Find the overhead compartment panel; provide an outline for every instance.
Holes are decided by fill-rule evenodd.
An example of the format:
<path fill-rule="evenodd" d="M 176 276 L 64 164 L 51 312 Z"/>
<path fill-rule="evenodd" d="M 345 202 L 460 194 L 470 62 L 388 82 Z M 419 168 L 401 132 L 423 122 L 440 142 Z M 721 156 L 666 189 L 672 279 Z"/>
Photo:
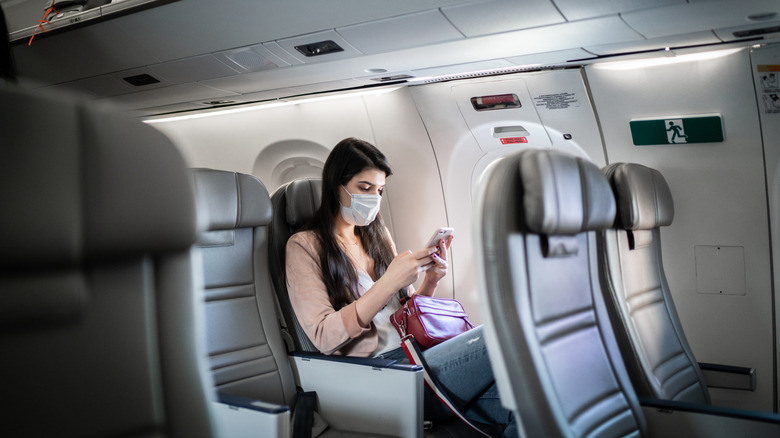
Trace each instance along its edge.
<path fill-rule="evenodd" d="M 519 1 L 515 0 L 498 0 L 485 3 L 472 3 L 441 8 L 442 12 L 457 29 L 467 37 L 486 35 L 565 22 L 564 18 L 550 0 Z"/>
<path fill-rule="evenodd" d="M 150 66 L 149 69 L 152 74 L 163 78 L 173 83 L 180 84 L 224 77 L 238 74 L 238 71 L 219 61 L 216 57 L 209 55 L 204 55 Z"/>
<path fill-rule="evenodd" d="M 586 1 L 578 0 L 553 0 L 566 19 L 570 21 L 628 12 L 643 9 L 686 3 L 686 0 L 590 0 Z"/>
<path fill-rule="evenodd" d="M 412 14 L 350 26 L 338 28 L 337 32 L 364 54 L 373 54 L 461 39 L 463 35 L 437 10 Z"/>
<path fill-rule="evenodd" d="M 776 0 L 723 0 L 719 1 L 704 1 L 625 13 L 621 16 L 629 25 L 647 38 L 658 38 L 677 34 L 712 30 L 744 25 L 751 22 L 748 17 L 762 17 L 769 13 L 776 13 L 780 15 L 780 3 Z"/>

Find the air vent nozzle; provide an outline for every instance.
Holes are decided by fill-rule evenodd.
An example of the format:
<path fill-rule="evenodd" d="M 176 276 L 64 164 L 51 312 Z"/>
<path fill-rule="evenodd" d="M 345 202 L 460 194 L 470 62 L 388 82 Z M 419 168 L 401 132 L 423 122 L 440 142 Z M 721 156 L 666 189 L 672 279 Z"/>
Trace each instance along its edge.
<path fill-rule="evenodd" d="M 332 40 L 328 40 L 295 46 L 295 49 L 304 55 L 308 57 L 318 56 L 336 52 L 341 52 L 345 50 Z"/>

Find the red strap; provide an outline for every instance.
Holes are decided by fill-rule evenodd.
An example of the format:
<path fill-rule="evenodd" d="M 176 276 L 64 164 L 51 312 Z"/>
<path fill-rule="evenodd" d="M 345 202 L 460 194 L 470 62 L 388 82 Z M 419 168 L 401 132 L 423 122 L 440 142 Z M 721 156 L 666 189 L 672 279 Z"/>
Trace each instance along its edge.
<path fill-rule="evenodd" d="M 405 353 L 411 364 L 419 365 L 423 367 L 424 381 L 427 388 L 433 392 L 436 397 L 450 409 L 453 413 L 470 427 L 485 437 L 491 437 L 469 421 L 450 400 L 438 383 L 428 371 L 428 366 L 424 359 L 421 351 L 411 335 L 406 335 L 401 340 L 401 345 Z"/>

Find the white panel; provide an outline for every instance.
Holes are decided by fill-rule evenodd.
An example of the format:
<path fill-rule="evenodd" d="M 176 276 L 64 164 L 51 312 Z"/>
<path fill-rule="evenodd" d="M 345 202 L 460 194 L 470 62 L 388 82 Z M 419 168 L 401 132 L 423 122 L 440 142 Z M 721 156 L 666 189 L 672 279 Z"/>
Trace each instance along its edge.
<path fill-rule="evenodd" d="M 230 68 L 211 55 L 205 55 L 149 66 L 148 69 L 153 76 L 164 78 L 170 82 L 181 84 L 235 75 L 239 72 Z"/>
<path fill-rule="evenodd" d="M 522 74 L 532 98 L 541 121 L 547 131 L 552 144 L 552 148 L 576 155 L 584 156 L 600 167 L 606 165 L 606 158 L 597 121 L 583 79 L 581 69 L 570 69 L 561 71 Z M 544 101 L 563 102 L 563 104 L 547 105 Z"/>
<path fill-rule="evenodd" d="M 726 0 L 718 1 L 705 1 L 624 13 L 622 17 L 629 25 L 648 38 L 653 38 L 685 33 L 704 31 L 743 25 L 748 22 L 747 17 L 753 14 L 759 14 L 769 12 L 780 13 L 780 3 L 775 0 L 744 0 L 738 1 Z"/>
<path fill-rule="evenodd" d="M 674 4 L 682 4 L 686 2 L 685 0 L 590 0 L 586 1 L 578 0 L 553 0 L 567 20 L 577 20 L 638 10 Z"/>
<path fill-rule="evenodd" d="M 439 227 L 451 225 L 442 189 L 442 182 L 436 155 L 430 144 L 427 132 L 419 116 L 407 86 L 395 91 L 375 96 L 366 96 L 364 99 L 374 133 L 375 144 L 387 157 L 395 173 L 388 179 L 385 205 L 391 213 L 391 228 L 398 251 L 422 249 L 427 238 Z M 471 243 L 460 237 L 460 230 L 455 229 L 455 237 L 449 255 L 451 269 L 438 285 L 436 295 L 440 297 L 453 298 L 453 290 L 467 266 L 459 264 L 460 254 Z M 416 286 L 422 282 L 421 275 Z"/>
<path fill-rule="evenodd" d="M 722 41 L 709 31 L 705 31 L 688 34 L 676 35 L 669 37 L 656 38 L 629 42 L 584 47 L 586 51 L 599 55 L 609 55 L 662 49 L 666 47 L 679 47 L 703 45 L 720 43 Z"/>
<path fill-rule="evenodd" d="M 441 8 L 442 12 L 456 28 L 467 37 L 471 37 L 498 33 L 533 27 L 537 27 L 566 22 L 550 0 L 519 1 L 515 0 L 497 0 L 495 1 L 475 3 Z"/>
<path fill-rule="evenodd" d="M 472 323 L 479 324 L 483 322 L 478 303 L 474 265 L 471 220 L 472 204 L 470 182 L 474 164 L 484 155 L 462 117 L 451 92 L 452 83 L 436 83 L 411 88 L 413 98 L 426 129 L 436 156 L 445 197 L 449 226 L 455 228 L 455 237 L 453 243 L 454 298 L 458 299 L 466 310 Z M 433 231 L 419 231 L 424 234 Z M 421 240 L 428 236 L 420 236 Z"/>
<path fill-rule="evenodd" d="M 290 410 L 278 413 L 270 413 L 237 406 L 232 406 L 224 403 L 214 402 L 212 408 L 219 437 L 226 438 L 290 438 Z"/>
<path fill-rule="evenodd" d="M 350 26 L 338 28 L 337 32 L 359 50 L 364 53 L 371 54 L 420 46 L 464 38 L 438 10 L 430 11 Z"/>
<path fill-rule="evenodd" d="M 695 252 L 697 288 L 698 293 L 717 294 L 745 295 L 745 252 L 743 247 L 734 246 L 695 245 Z"/>
<path fill-rule="evenodd" d="M 509 79 L 505 78 L 477 83 L 470 83 L 452 86 L 452 96 L 459 108 L 462 116 L 483 151 L 487 152 L 492 150 L 507 147 L 501 141 L 501 137 L 495 137 L 492 132 L 497 127 L 517 125 L 522 125 L 528 133 L 524 138 L 529 143 L 536 146 L 549 147 L 551 143 L 546 131 L 542 125 L 524 81 L 516 77 Z M 475 111 L 470 100 L 473 97 L 515 93 L 521 102 L 521 107 L 489 111 Z M 509 134 L 504 137 L 513 136 Z"/>
<path fill-rule="evenodd" d="M 340 35 L 333 30 L 329 30 L 276 41 L 282 48 L 294 58 L 299 61 L 307 64 L 325 62 L 353 57 L 362 54 L 353 47 Z M 323 55 L 308 57 L 298 51 L 295 47 L 317 42 L 325 41 L 328 40 L 333 41 L 341 47 L 344 51 L 330 53 Z"/>
<path fill-rule="evenodd" d="M 423 422 L 423 381 L 421 368 L 414 371 L 383 368 L 343 363 L 336 361 L 311 359 L 292 356 L 290 360 L 300 386 L 306 391 L 317 391 L 319 412 L 330 424 L 341 430 L 413 438 L 421 438 Z"/>
<path fill-rule="evenodd" d="M 675 211 L 674 224 L 660 229 L 666 277 L 689 342 L 698 361 L 722 363 L 756 368 L 758 387 L 755 393 L 731 391 L 730 400 L 716 399 L 716 403 L 748 409 L 772 410 L 773 382 L 765 376 L 773 375 L 773 346 L 771 278 L 767 204 L 760 130 L 748 50 L 742 49 L 735 52 L 721 51 L 709 59 L 622 70 L 605 69 L 596 64 L 586 67 L 588 81 L 600 121 L 609 162 L 637 162 L 657 169 L 666 177 L 674 197 Z M 719 143 L 690 144 L 685 147 L 667 146 L 633 146 L 629 125 L 629 120 L 677 114 L 706 114 L 721 113 L 726 141 Z M 714 244 L 745 247 L 746 295 L 714 295 L 697 293 L 694 246 Z"/>

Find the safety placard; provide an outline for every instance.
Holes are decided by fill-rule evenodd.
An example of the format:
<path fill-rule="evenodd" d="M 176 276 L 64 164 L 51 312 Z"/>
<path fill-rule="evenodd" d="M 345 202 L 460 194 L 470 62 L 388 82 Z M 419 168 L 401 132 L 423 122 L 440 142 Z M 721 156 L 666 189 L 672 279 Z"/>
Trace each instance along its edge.
<path fill-rule="evenodd" d="M 760 81 L 760 86 L 765 113 L 780 113 L 780 65 L 757 65 L 757 71 Z"/>
<path fill-rule="evenodd" d="M 676 116 L 660 119 L 630 120 L 630 128 L 634 145 L 640 146 L 649 145 L 723 142 L 724 139 L 721 116 L 716 114 L 711 116 L 696 116 L 686 117 Z"/>

